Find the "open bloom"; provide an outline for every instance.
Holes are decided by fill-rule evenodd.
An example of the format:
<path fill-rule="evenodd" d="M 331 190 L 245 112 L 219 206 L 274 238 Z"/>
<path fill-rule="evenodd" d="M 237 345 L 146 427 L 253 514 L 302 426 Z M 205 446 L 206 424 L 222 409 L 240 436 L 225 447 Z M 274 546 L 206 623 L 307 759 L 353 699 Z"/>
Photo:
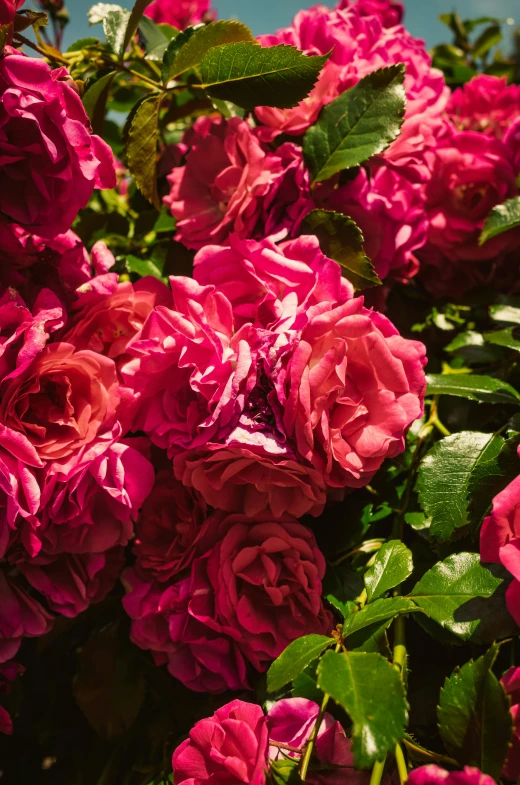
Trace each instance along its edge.
<path fill-rule="evenodd" d="M 502 774 L 502 776 L 516 782 L 520 775 L 520 668 L 511 667 L 502 677 L 501 682 L 506 692 L 511 697 L 511 712 L 513 720 L 513 735 L 512 742 Z"/>
<path fill-rule="evenodd" d="M 288 235 L 296 233 L 302 218 L 312 207 L 308 189 L 308 175 L 303 163 L 301 148 L 288 142 L 273 152 L 262 144 L 248 122 L 237 117 L 229 120 L 212 117 L 200 117 L 184 136 L 183 147 L 187 150 L 185 166 L 174 168 L 168 178 L 170 192 L 163 200 L 177 220 L 176 238 L 189 248 L 198 249 L 210 243 L 223 244 L 231 232 L 247 238 L 263 238 L 272 234 Z"/>
<path fill-rule="evenodd" d="M 183 30 L 190 25 L 194 25 L 199 23 L 214 16 L 214 12 L 210 11 L 210 0 L 155 0 L 145 9 L 145 14 L 155 21 L 158 24 L 168 24 L 179 30 Z"/>
<path fill-rule="evenodd" d="M 95 187 L 108 188 L 114 187 L 116 182 L 112 153 L 107 144 L 91 132 L 90 125 L 79 95 L 67 84 L 68 72 L 63 68 L 53 70 L 43 60 L 30 58 L 19 54 L 9 53 L 0 59 L 0 169 L 3 185 L 0 195 L 0 212 L 4 220 L 11 221 L 42 237 L 52 237 L 69 229 L 80 208 L 86 206 Z"/>
<path fill-rule="evenodd" d="M 234 234 L 228 237 L 229 247 L 207 245 L 198 252 L 194 261 L 194 277 L 202 285 L 214 285 L 232 304 L 235 327 L 240 328 L 243 324 L 252 323 L 257 327 L 278 331 L 297 329 L 305 322 L 308 308 L 324 301 L 330 302 L 331 306 L 345 302 L 353 297 L 353 286 L 342 276 L 340 266 L 321 252 L 318 240 L 315 236 L 304 236 L 277 245 L 269 238 L 258 241 L 241 239 Z"/>
<path fill-rule="evenodd" d="M 174 752 L 172 762 L 175 782 L 179 784 L 185 782 L 189 785 L 205 785 L 211 783 L 222 783 L 226 785 L 265 785 L 267 769 L 268 741 L 267 723 L 260 706 L 238 700 L 234 700 L 217 710 L 212 717 L 198 721 L 190 732 L 189 737 Z"/>
<path fill-rule="evenodd" d="M 35 637 L 45 634 L 51 629 L 53 618 L 40 604 L 0 570 L 0 663 L 10 660 L 16 655 L 24 637 Z"/>
<path fill-rule="evenodd" d="M 498 77 L 485 74 L 480 74 L 474 77 L 461 88 L 457 89 L 453 92 L 446 108 L 446 113 L 457 129 L 479 132 L 502 141 L 508 129 L 513 121 L 520 116 L 520 87 L 514 84 L 508 85 L 506 77 Z"/>
<path fill-rule="evenodd" d="M 465 766 L 462 771 L 448 771 L 436 765 L 431 764 L 419 767 L 410 772 L 408 779 L 409 785 L 494 785 L 494 780 L 489 776 L 483 773 L 478 769 L 473 767 Z"/>
<path fill-rule="evenodd" d="M 31 522 L 29 527 L 28 538 L 25 542 L 27 549 L 31 549 L 31 534 L 33 525 L 36 525 L 36 514 L 40 505 L 41 494 L 36 470 L 42 467 L 43 463 L 38 456 L 33 446 L 22 434 L 11 431 L 4 426 L 0 426 L 0 560 L 5 554 L 21 521 L 27 519 Z"/>
<path fill-rule="evenodd" d="M 517 623 L 520 624 L 520 477 L 517 477 L 501 492 L 494 498 L 491 514 L 485 518 L 480 535 L 480 550 L 481 560 L 485 562 L 500 563 L 512 574 L 513 580 L 506 592 L 506 598 L 507 608 Z"/>

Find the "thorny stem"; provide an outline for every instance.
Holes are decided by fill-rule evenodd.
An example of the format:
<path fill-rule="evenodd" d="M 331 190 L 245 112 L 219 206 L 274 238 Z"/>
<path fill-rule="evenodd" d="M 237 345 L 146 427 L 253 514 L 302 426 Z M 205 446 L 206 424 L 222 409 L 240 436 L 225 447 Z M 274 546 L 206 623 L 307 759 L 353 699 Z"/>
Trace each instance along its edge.
<path fill-rule="evenodd" d="M 325 693 L 322 702 L 319 713 L 309 738 L 305 747 L 305 752 L 302 758 L 300 769 L 300 776 L 302 781 L 305 782 L 311 758 L 314 750 L 315 744 L 325 713 L 330 698 L 329 694 Z M 339 641 L 336 646 L 335 651 L 337 654 L 341 649 L 342 643 Z"/>
<path fill-rule="evenodd" d="M 367 553 L 378 550 L 382 545 L 384 541 L 383 539 L 375 539 L 371 540 L 367 540 L 363 542 L 362 546 L 353 549 L 349 551 L 334 562 L 332 562 L 332 566 L 337 566 L 339 565 L 348 558 L 358 553 Z"/>
<path fill-rule="evenodd" d="M 269 745 L 280 749 L 301 754 L 302 750 L 303 749 L 299 748 L 294 747 L 281 743 L 270 740 L 269 741 Z"/>
<path fill-rule="evenodd" d="M 427 759 L 434 760 L 440 762 L 444 762 L 451 765 L 456 766 L 458 765 L 456 761 L 452 758 L 448 756 L 441 754 L 435 753 L 425 750 L 420 747 L 416 745 L 408 739 L 404 738 L 403 743 L 406 748 L 420 756 Z"/>
<path fill-rule="evenodd" d="M 58 53 L 48 52 L 31 41 L 20 33 L 16 33 L 14 37 L 15 41 L 21 43 L 26 46 L 32 49 L 42 55 L 48 59 L 58 62 L 67 66 L 70 65 L 68 61 Z"/>

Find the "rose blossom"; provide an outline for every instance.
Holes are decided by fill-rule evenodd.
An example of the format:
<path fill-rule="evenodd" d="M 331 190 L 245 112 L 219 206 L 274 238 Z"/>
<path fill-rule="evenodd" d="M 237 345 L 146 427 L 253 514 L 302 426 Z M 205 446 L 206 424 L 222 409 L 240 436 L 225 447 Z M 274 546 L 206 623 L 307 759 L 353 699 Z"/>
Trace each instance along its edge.
<path fill-rule="evenodd" d="M 125 383 L 140 395 L 140 408 L 134 423 L 134 429 L 144 430 L 155 444 L 171 453 L 207 442 L 211 437 L 228 428 L 242 407 L 252 361 L 251 346 L 239 333 L 234 332 L 231 306 L 227 299 L 211 285 L 203 287 L 191 278 L 171 277 L 174 309 L 163 306 L 156 307 L 149 315 L 138 338 L 127 346 L 127 352 L 135 358 L 122 369 Z"/>
<path fill-rule="evenodd" d="M 417 272 L 417 264 L 413 252 L 422 247 L 426 241 L 428 228 L 422 189 L 419 184 L 412 182 L 399 171 L 386 166 L 377 166 L 368 175 L 363 168 L 354 180 L 334 190 L 326 202 L 326 207 L 349 216 L 357 223 L 363 233 L 365 250 L 374 265 L 380 279 L 384 279 L 391 273 L 400 278 L 407 278 Z"/>
<path fill-rule="evenodd" d="M 212 18 L 215 16 L 215 12 L 210 11 L 210 0 L 155 0 L 146 9 L 144 13 L 158 24 L 168 24 L 179 30 L 183 30 L 190 25 L 194 25 Z"/>
<path fill-rule="evenodd" d="M 512 705 L 510 710 L 513 718 L 513 734 L 512 743 L 502 773 L 503 777 L 510 780 L 517 781 L 520 775 L 520 668 L 511 667 L 504 675 L 501 680 L 502 685 L 507 693 L 510 697 Z"/>
<path fill-rule="evenodd" d="M 87 349 L 106 356 L 115 361 L 119 367 L 130 357 L 125 353 L 128 342 L 138 336 L 147 317 L 156 305 L 170 304 L 171 296 L 166 286 L 155 278 L 148 276 L 133 284 L 129 282 L 117 283 L 112 295 L 93 291 L 91 287 L 86 287 L 79 295 L 70 314 L 66 332 L 62 336 L 62 340 L 74 345 L 77 350 Z"/>
<path fill-rule="evenodd" d="M 56 613 L 69 617 L 74 617 L 91 605 L 104 599 L 114 586 L 124 564 L 124 550 L 119 546 L 104 553 L 64 554 L 57 557 L 47 557 L 41 554 L 33 559 L 17 565 L 33 588 L 46 598 L 49 608 Z"/>
<path fill-rule="evenodd" d="M 90 125 L 79 95 L 67 84 L 68 72 L 63 68 L 53 70 L 43 60 L 30 58 L 19 54 L 9 53 L 0 59 L 0 148 L 2 152 L 1 174 L 3 186 L 0 195 L 0 212 L 6 220 L 13 222 L 40 236 L 52 237 L 69 229 L 80 208 L 86 206 L 95 187 L 108 188 L 115 187 L 116 181 L 112 153 L 107 144 L 97 136 L 91 134 Z M 13 152 L 11 141 L 16 138 L 16 148 Z"/>
<path fill-rule="evenodd" d="M 31 549 L 32 529 L 36 522 L 36 516 L 40 503 L 40 489 L 35 471 L 43 465 L 34 448 L 23 435 L 0 426 L 0 559 L 5 555 L 19 523 L 21 519 L 28 519 L 31 523 L 26 537 L 22 537 L 27 549 Z"/>
<path fill-rule="evenodd" d="M 345 302 L 353 297 L 353 286 L 342 276 L 340 266 L 321 252 L 318 240 L 315 236 L 305 236 L 276 245 L 270 237 L 260 241 L 242 240 L 234 234 L 228 237 L 229 247 L 207 245 L 198 252 L 194 261 L 194 278 L 202 285 L 213 285 L 231 302 L 236 329 L 249 322 L 259 327 L 277 331 L 295 329 L 305 320 L 308 308 L 326 300 L 334 305 Z"/>
<path fill-rule="evenodd" d="M 392 27 L 400 24 L 403 18 L 405 10 L 403 3 L 392 0 L 357 0 L 356 9 L 361 16 L 379 16 L 384 27 Z M 338 10 L 347 9 L 352 6 L 352 0 L 341 0 L 337 5 Z"/>
<path fill-rule="evenodd" d="M 483 773 L 479 769 L 472 767 L 466 765 L 462 771 L 448 771 L 434 764 L 422 766 L 410 772 L 408 778 L 409 785 L 495 785 L 495 781 L 489 776 Z"/>
<path fill-rule="evenodd" d="M 516 174 L 520 174 L 520 116 L 509 127 L 504 137 L 504 143 L 508 150 L 512 158 L 513 167 Z"/>
<path fill-rule="evenodd" d="M 84 450 L 104 433 L 117 427 L 116 410 L 120 401 L 120 396 L 115 365 L 111 360 L 87 350 L 76 352 L 71 344 L 61 342 L 47 345 L 21 373 L 14 372 L 4 379 L 0 387 L 0 421 L 8 427 L 23 434 L 35 448 L 40 458 L 47 460 L 68 459 L 72 454 Z"/>
<path fill-rule="evenodd" d="M 15 661 L 8 661 L 0 665 L 0 694 L 9 694 L 11 687 L 11 683 L 24 673 L 25 668 Z M 0 732 L 10 736 L 13 731 L 13 724 L 10 716 L 6 709 L 0 705 Z"/>
<path fill-rule="evenodd" d="M 260 122 L 267 128 L 259 134 L 266 140 L 280 133 L 300 135 L 315 122 L 321 108 L 358 82 L 361 78 L 382 67 L 404 62 L 406 66 L 405 89 L 408 101 L 406 117 L 413 118 L 425 112 L 430 117 L 440 115 L 450 95 L 441 72 L 431 67 L 431 59 L 425 49 L 423 42 L 413 38 L 403 26 L 384 28 L 388 19 L 377 11 L 375 16 L 366 16 L 375 5 L 382 5 L 376 0 L 368 0 L 355 5 L 343 3 L 334 9 L 329 9 L 322 5 L 317 5 L 296 15 L 291 26 L 280 30 L 276 34 L 260 36 L 259 40 L 263 46 L 286 44 L 295 46 L 309 55 L 330 54 L 317 84 L 308 96 L 296 108 L 283 110 L 269 107 L 256 108 L 255 113 Z"/>
<path fill-rule="evenodd" d="M 208 783 L 224 783 L 228 785 L 263 785 L 266 781 L 268 746 L 267 722 L 260 707 L 240 700 L 234 700 L 217 710 L 211 718 L 200 720 L 191 730 L 189 736 L 174 752 L 172 763 L 176 785 L 185 782 L 189 785 L 204 785 Z"/>
<path fill-rule="evenodd" d="M 295 639 L 312 632 L 324 634 L 330 633 L 334 625 L 331 614 L 324 610 L 322 599 L 322 582 L 325 572 L 325 560 L 318 548 L 313 533 L 289 515 L 276 522 L 268 515 L 257 516 L 254 523 L 242 515 L 229 515 L 219 526 L 219 540 L 207 556 L 205 570 L 199 569 L 199 562 L 195 562 L 192 573 L 193 613 L 201 620 L 219 632 L 224 632 L 236 641 L 242 652 L 258 671 L 263 671 Z M 211 600 L 206 587 L 206 574 L 215 598 Z"/>
<path fill-rule="evenodd" d="M 501 141 L 513 121 L 520 116 L 520 86 L 512 84 L 508 85 L 506 77 L 497 77 L 484 74 L 480 74 L 474 77 L 461 88 L 457 89 L 453 92 L 446 108 L 446 113 L 457 129 L 467 131 L 476 131 L 496 138 Z"/>
<path fill-rule="evenodd" d="M 42 606 L 13 581 L 8 578 L 0 568 L 0 663 L 12 659 L 18 651 L 23 637 L 33 637 L 42 635 L 48 632 L 52 626 L 53 618 Z"/>
<path fill-rule="evenodd" d="M 262 238 L 271 234 L 287 235 L 296 233 L 302 218 L 312 207 L 308 187 L 308 175 L 304 167 L 301 148 L 290 143 L 282 144 L 275 152 L 262 145 L 249 123 L 237 117 L 228 120 L 212 117 L 200 117 L 183 137 L 183 149 L 187 149 L 185 166 L 174 168 L 168 178 L 170 193 L 163 200 L 177 220 L 176 238 L 189 248 L 198 249 L 209 243 L 222 244 L 231 232 L 250 238 Z"/>
<path fill-rule="evenodd" d="M 13 25 L 14 21 L 15 13 L 23 4 L 25 0 L 0 0 L 0 26 Z M 11 28 L 7 38 L 7 44 L 12 41 L 13 32 Z"/>
<path fill-rule="evenodd" d="M 315 744 L 315 756 L 318 763 L 330 765 L 331 771 L 313 771 L 313 763 L 311 762 L 306 780 L 313 785 L 345 785 L 345 783 L 355 783 L 359 785 L 368 785 L 370 777 L 369 773 L 355 770 L 350 740 L 346 736 L 341 724 L 326 712 L 323 717 Z M 303 749 L 310 736 L 321 709 L 317 704 L 304 698 L 290 698 L 280 700 L 272 705 L 267 714 L 269 740 L 288 747 Z M 281 760 L 286 755 L 291 758 L 300 758 L 300 754 L 271 745 L 269 749 L 270 760 Z M 335 766 L 342 767 L 335 770 L 331 769 Z"/>
<path fill-rule="evenodd" d="M 192 576 L 167 585 L 141 580 L 135 570 L 129 569 L 123 573 L 123 580 L 127 593 L 123 601 L 124 608 L 132 620 L 131 639 L 140 648 L 151 651 L 157 665 L 167 664 L 169 672 L 192 690 L 213 693 L 218 693 L 228 690 L 247 689 L 246 666 L 238 646 L 229 636 L 216 632 L 198 619 L 193 610 L 195 598 Z M 209 586 L 204 586 L 206 594 L 212 590 Z"/>
<path fill-rule="evenodd" d="M 412 422 L 422 415 L 425 384 L 423 367 L 426 363 L 425 348 L 421 343 L 402 338 L 387 317 L 364 308 L 363 297 L 358 297 L 332 310 L 327 306 L 311 317 L 293 351 L 281 359 L 282 365 L 277 381 L 278 394 L 284 409 L 285 434 L 294 438 L 300 455 L 322 473 L 327 483 L 334 487 L 360 487 L 368 483 L 385 458 L 397 455 L 404 449 L 405 435 Z"/>
<path fill-rule="evenodd" d="M 502 564 L 513 575 L 513 580 L 506 592 L 506 603 L 509 611 L 517 623 L 520 624 L 520 477 L 517 477 L 502 491 L 494 497 L 491 514 L 484 519 L 480 534 L 480 555 L 483 562 Z"/>
<path fill-rule="evenodd" d="M 214 536 L 213 532 L 218 525 L 218 514 L 208 515 L 206 506 L 200 497 L 175 480 L 171 468 L 159 472 L 152 491 L 144 503 L 136 527 L 136 537 L 133 550 L 136 557 L 136 568 L 141 577 L 167 581 L 189 567 L 196 554 L 201 555 L 213 544 Z"/>

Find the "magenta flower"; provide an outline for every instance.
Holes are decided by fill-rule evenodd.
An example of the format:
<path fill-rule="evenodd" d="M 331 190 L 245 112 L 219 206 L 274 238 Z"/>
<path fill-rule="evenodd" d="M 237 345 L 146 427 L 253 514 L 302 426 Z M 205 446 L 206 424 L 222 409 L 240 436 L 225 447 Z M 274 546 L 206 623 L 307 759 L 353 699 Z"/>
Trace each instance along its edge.
<path fill-rule="evenodd" d="M 180 30 L 184 30 L 187 26 L 197 24 L 203 21 L 209 21 L 215 17 L 215 12 L 210 10 L 211 3 L 210 0 L 155 0 L 145 9 L 145 14 L 159 24 L 168 24 Z"/>
<path fill-rule="evenodd" d="M 476 768 L 467 766 L 461 771 L 455 771 L 449 772 L 436 765 L 431 764 L 420 767 L 410 772 L 408 779 L 409 785 L 494 785 L 493 779 Z"/>
<path fill-rule="evenodd" d="M 4 572 L 0 569 L 0 663 L 10 660 L 16 655 L 24 637 L 36 637 L 46 633 L 52 628 L 53 618 L 35 599 L 31 597 L 19 586 L 7 577 Z"/>
<path fill-rule="evenodd" d="M 520 668 L 511 667 L 504 675 L 501 680 L 503 686 L 506 692 L 510 696 L 511 702 L 511 712 L 513 720 L 513 735 L 512 742 L 502 774 L 507 779 L 517 781 L 520 774 Z"/>
<path fill-rule="evenodd" d="M 474 77 L 461 88 L 456 89 L 451 96 L 445 111 L 457 130 L 474 131 L 496 138 L 501 142 L 512 122 L 520 116 L 520 87 L 514 84 L 508 85 L 506 77 L 497 77 L 484 74 L 480 74 Z"/>

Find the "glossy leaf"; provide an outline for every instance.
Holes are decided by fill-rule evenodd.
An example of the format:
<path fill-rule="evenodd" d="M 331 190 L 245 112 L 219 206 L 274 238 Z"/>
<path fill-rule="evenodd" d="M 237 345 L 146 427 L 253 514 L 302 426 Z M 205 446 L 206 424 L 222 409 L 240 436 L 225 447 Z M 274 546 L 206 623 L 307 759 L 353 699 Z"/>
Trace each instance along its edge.
<path fill-rule="evenodd" d="M 495 321 L 520 325 L 520 303 L 518 306 L 509 303 L 507 304 L 492 305 L 489 310 L 490 318 Z"/>
<path fill-rule="evenodd" d="M 96 3 L 91 7 L 87 13 L 89 24 L 92 25 L 103 22 L 108 13 L 123 10 L 121 5 L 109 3 Z"/>
<path fill-rule="evenodd" d="M 271 761 L 269 767 L 269 782 L 273 785 L 300 785 L 303 781 L 299 774 L 299 759 L 282 758 L 275 761 Z"/>
<path fill-rule="evenodd" d="M 510 327 L 506 329 L 484 334 L 483 337 L 485 341 L 489 344 L 497 345 L 515 351 L 520 351 L 520 328 L 518 327 Z"/>
<path fill-rule="evenodd" d="M 490 376 L 463 374 L 430 374 L 426 376 L 428 386 L 427 395 L 449 395 L 461 397 L 481 402 L 493 403 L 520 404 L 520 394 L 508 383 Z"/>
<path fill-rule="evenodd" d="M 137 273 L 140 277 L 152 276 L 160 280 L 164 280 L 161 269 L 153 262 L 149 260 L 143 260 L 129 254 L 126 259 L 126 267 L 129 273 Z"/>
<path fill-rule="evenodd" d="M 119 57 L 124 53 L 125 32 L 130 18 L 130 12 L 122 8 L 117 10 L 109 10 L 103 19 L 103 27 L 106 40 L 112 51 Z"/>
<path fill-rule="evenodd" d="M 349 217 L 329 210 L 315 209 L 306 216 L 301 227 L 301 234 L 314 234 L 318 238 L 322 252 L 340 264 L 344 275 L 353 285 L 358 290 L 382 284 L 378 277 L 372 264 L 364 252 L 363 244 L 364 240 L 361 231 Z"/>
<path fill-rule="evenodd" d="M 139 22 L 139 31 L 142 45 L 144 44 L 147 60 L 162 61 L 167 48 L 171 41 L 178 36 L 179 31 L 168 25 L 157 25 L 153 20 L 144 15 Z"/>
<path fill-rule="evenodd" d="M 406 99 L 403 85 L 405 72 L 404 64 L 398 64 L 375 71 L 364 78 L 322 109 L 316 124 L 310 127 L 304 136 L 303 150 L 313 180 L 321 182 L 328 179 L 337 172 L 357 166 L 384 150 L 398 135 L 403 121 Z"/>
<path fill-rule="evenodd" d="M 352 748 L 356 767 L 361 768 L 371 766 L 377 760 L 384 760 L 385 756 L 403 736 L 407 719 L 407 707 L 404 688 L 399 672 L 383 657 L 376 653 L 354 652 L 341 653 L 327 652 L 318 665 L 318 688 L 327 693 L 349 714 L 353 724 L 352 733 Z"/>
<path fill-rule="evenodd" d="M 281 108 L 289 108 L 295 106 L 308 95 L 315 83 L 328 55 L 318 56 L 307 56 L 294 47 L 283 45 L 266 48 L 252 42 L 239 42 L 214 47 L 205 55 L 200 64 L 200 70 L 202 85 L 211 96 L 232 102 L 243 108 L 249 109 L 262 105 Z"/>
<path fill-rule="evenodd" d="M 366 570 L 364 577 L 365 586 L 367 590 L 367 597 L 369 602 L 376 598 L 381 596 L 391 589 L 403 582 L 413 572 L 413 563 L 411 551 L 401 542 L 397 540 L 391 540 L 383 544 L 376 554 L 373 565 Z"/>
<path fill-rule="evenodd" d="M 83 105 L 93 127 L 94 133 L 99 133 L 103 127 L 102 122 L 104 118 L 106 104 L 111 85 L 115 76 L 115 72 L 111 72 L 100 77 L 85 93 L 82 99 Z M 99 122 L 96 115 L 101 115 Z"/>
<path fill-rule="evenodd" d="M 516 196 L 499 205 L 494 207 L 486 221 L 480 235 L 479 244 L 482 245 L 490 239 L 519 226 L 520 226 L 520 196 Z"/>
<path fill-rule="evenodd" d="M 350 635 L 373 624 L 379 624 L 388 620 L 389 621 L 399 615 L 404 613 L 413 612 L 417 610 L 413 602 L 406 598 L 402 597 L 392 597 L 390 598 L 378 599 L 352 614 L 347 618 L 343 627 L 343 635 Z"/>
<path fill-rule="evenodd" d="M 512 719 L 509 707 L 509 701 L 501 684 L 492 671 L 492 667 L 498 653 L 498 645 L 493 645 L 486 654 L 475 661 L 471 660 L 455 671 L 445 682 L 441 692 L 438 710 L 439 730 L 447 751 L 461 766 L 466 765 L 475 766 L 498 781 L 500 777 L 512 734 Z"/>
<path fill-rule="evenodd" d="M 128 166 L 130 172 L 137 186 L 143 194 L 156 208 L 160 210 L 160 203 L 157 191 L 157 180 L 156 176 L 157 154 L 158 120 L 161 96 L 154 95 L 143 101 L 139 106 L 132 119 L 128 132 L 126 151 Z"/>
<path fill-rule="evenodd" d="M 501 27 L 499 23 L 492 23 L 480 34 L 475 42 L 474 41 L 472 54 L 473 58 L 480 58 L 486 55 L 490 49 L 502 41 Z"/>
<path fill-rule="evenodd" d="M 308 665 L 319 656 L 328 647 L 335 644 L 335 639 L 325 636 L 312 634 L 297 639 L 291 643 L 271 665 L 267 673 L 267 688 L 270 693 L 276 692 L 299 675 L 304 669 Z"/>
<path fill-rule="evenodd" d="M 221 45 L 244 41 L 255 42 L 253 35 L 247 26 L 237 21 L 218 21 L 206 25 L 202 25 L 197 28 L 191 28 L 195 31 L 184 41 L 182 46 L 178 46 L 179 40 L 183 33 L 175 39 L 177 47 L 167 49 L 163 63 L 163 79 L 165 83 L 198 65 L 210 49 Z"/>
<path fill-rule="evenodd" d="M 517 628 L 505 605 L 505 592 L 509 583 L 509 577 L 506 571 L 498 565 L 481 565 L 479 554 L 462 552 L 450 556 L 427 571 L 408 596 L 429 616 L 439 625 L 463 640 L 468 640 L 474 643 L 485 644 L 515 634 Z"/>
<path fill-rule="evenodd" d="M 136 31 L 140 21 L 146 9 L 153 0 L 135 0 L 135 2 L 129 17 L 124 37 L 123 49 L 124 51 L 129 44 Z"/>

